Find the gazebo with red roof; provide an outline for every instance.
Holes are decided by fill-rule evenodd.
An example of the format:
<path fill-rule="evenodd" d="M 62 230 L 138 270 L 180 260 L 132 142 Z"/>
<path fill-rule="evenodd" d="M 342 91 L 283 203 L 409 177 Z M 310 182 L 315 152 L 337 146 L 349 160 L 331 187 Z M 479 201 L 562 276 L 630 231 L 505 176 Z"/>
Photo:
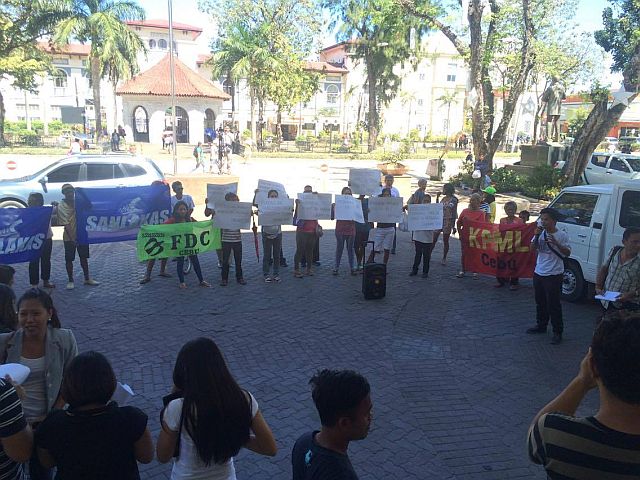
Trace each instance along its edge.
<path fill-rule="evenodd" d="M 123 98 L 123 115 L 125 123 L 129 123 L 134 135 L 134 141 L 147 141 L 160 144 L 162 140 L 162 133 L 171 121 L 166 111 L 170 111 L 171 97 L 170 57 L 168 53 L 160 62 L 121 85 L 115 92 Z M 177 123 L 176 128 L 176 142 L 181 143 L 196 143 L 203 140 L 205 125 L 215 124 L 215 118 L 221 113 L 223 101 L 230 99 L 230 96 L 188 67 L 179 59 L 175 57 L 175 86 Z"/>

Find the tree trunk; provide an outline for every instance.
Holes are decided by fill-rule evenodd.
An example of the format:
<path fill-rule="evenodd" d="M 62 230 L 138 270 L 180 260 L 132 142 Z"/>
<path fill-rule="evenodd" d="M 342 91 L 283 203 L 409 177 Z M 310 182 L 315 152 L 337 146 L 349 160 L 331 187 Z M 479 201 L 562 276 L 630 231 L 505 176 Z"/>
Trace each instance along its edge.
<path fill-rule="evenodd" d="M 263 149 L 264 144 L 263 133 L 264 127 L 263 122 L 264 122 L 263 118 L 264 112 L 264 103 L 262 95 L 259 94 L 258 97 L 258 147 Z"/>
<path fill-rule="evenodd" d="M 5 115 L 6 111 L 5 109 L 4 98 L 1 91 L 0 92 L 0 147 L 4 147 L 5 145 L 4 133 Z"/>
<path fill-rule="evenodd" d="M 277 140 L 280 144 L 281 143 L 283 138 L 282 131 L 282 116 L 281 109 L 282 108 L 278 107 L 276 117 L 276 134 Z"/>
<path fill-rule="evenodd" d="M 97 144 L 99 141 L 99 136 L 102 131 L 101 105 L 100 98 L 100 82 L 101 78 L 100 73 L 100 62 L 98 58 L 92 57 L 90 59 L 92 85 L 94 105 L 94 110 L 96 126 L 95 137 L 94 139 Z"/>
<path fill-rule="evenodd" d="M 252 86 L 249 90 L 250 92 L 250 118 L 251 138 L 253 148 L 258 144 L 256 142 L 257 138 L 256 131 L 255 108 L 256 99 L 255 90 Z"/>
<path fill-rule="evenodd" d="M 607 110 L 608 103 L 606 99 L 595 104 L 589 115 L 574 140 L 566 162 L 564 173 L 567 177 L 567 185 L 577 185 L 580 181 L 582 175 L 589 161 L 591 155 L 597 146 L 604 138 L 608 132 L 619 120 L 626 107 L 625 105 L 619 104 Z M 636 94 L 628 100 L 630 102 L 638 95 Z"/>
<path fill-rule="evenodd" d="M 371 67 L 373 60 L 367 57 L 367 68 L 368 90 L 368 131 L 369 135 L 368 142 L 368 152 L 374 151 L 377 145 L 377 140 L 379 124 L 379 118 L 377 106 L 376 85 L 376 79 Z"/>

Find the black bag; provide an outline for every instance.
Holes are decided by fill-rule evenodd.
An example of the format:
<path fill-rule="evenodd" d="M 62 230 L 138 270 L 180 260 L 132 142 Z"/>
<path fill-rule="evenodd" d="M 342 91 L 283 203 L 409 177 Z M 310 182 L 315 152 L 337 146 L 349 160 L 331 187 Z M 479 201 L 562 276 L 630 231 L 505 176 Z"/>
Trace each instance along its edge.
<path fill-rule="evenodd" d="M 548 248 L 557 256 L 563 261 L 563 265 L 565 269 L 565 270 L 569 268 L 568 261 L 568 257 L 563 256 L 563 255 L 552 247 L 547 243 Z M 546 230 L 542 233 L 544 233 L 544 237 L 545 243 L 547 238 Z"/>
<path fill-rule="evenodd" d="M 372 243 L 374 248 L 373 254 L 374 256 L 374 262 L 364 264 L 363 271 L 362 290 L 365 299 L 380 299 L 386 296 L 386 263 L 375 263 L 375 244 L 371 241 L 364 242 L 365 250 L 367 244 Z"/>
<path fill-rule="evenodd" d="M 177 399 L 182 398 L 182 393 L 178 391 L 165 396 L 162 398 L 163 404 L 163 408 L 160 413 L 160 418 L 161 428 L 163 428 L 162 425 L 164 413 L 169 403 L 173 400 Z M 178 428 L 178 435 L 177 437 L 173 455 L 174 458 L 178 458 L 180 453 L 181 430 L 182 430 L 184 415 L 185 417 L 184 404 L 181 410 L 181 414 L 179 423 Z"/>

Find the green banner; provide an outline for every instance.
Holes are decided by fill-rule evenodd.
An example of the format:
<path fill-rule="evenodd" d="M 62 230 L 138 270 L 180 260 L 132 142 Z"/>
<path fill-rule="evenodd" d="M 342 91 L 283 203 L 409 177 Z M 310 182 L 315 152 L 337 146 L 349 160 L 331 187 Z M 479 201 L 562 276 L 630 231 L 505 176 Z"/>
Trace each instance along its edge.
<path fill-rule="evenodd" d="M 136 244 L 138 261 L 163 258 L 193 255 L 221 248 L 221 232 L 219 228 L 214 228 L 211 220 L 204 221 L 154 225 L 142 225 L 138 234 Z"/>

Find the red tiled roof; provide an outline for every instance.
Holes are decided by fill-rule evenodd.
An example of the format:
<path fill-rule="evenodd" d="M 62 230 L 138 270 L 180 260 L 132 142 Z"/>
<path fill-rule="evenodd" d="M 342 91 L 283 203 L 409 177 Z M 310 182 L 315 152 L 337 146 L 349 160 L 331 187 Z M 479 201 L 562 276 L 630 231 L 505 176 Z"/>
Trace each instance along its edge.
<path fill-rule="evenodd" d="M 62 46 L 55 46 L 46 42 L 38 42 L 38 47 L 48 53 L 55 54 L 62 54 L 75 55 L 88 56 L 90 52 L 91 45 L 83 44 L 70 44 Z"/>
<path fill-rule="evenodd" d="M 201 65 L 207 62 L 211 57 L 211 55 L 209 54 L 199 54 L 196 61 L 197 65 Z"/>
<path fill-rule="evenodd" d="M 320 50 L 322 52 L 330 51 L 343 46 L 348 45 L 354 45 L 358 43 L 358 39 L 349 39 L 351 40 L 344 41 L 327 47 Z"/>
<path fill-rule="evenodd" d="M 318 61 L 306 61 L 306 69 L 312 71 L 327 73 L 348 73 L 348 69 L 338 66 L 332 64 L 328 62 Z"/>
<path fill-rule="evenodd" d="M 170 57 L 168 53 L 161 61 L 149 69 L 141 73 L 117 88 L 117 95 L 139 95 L 170 96 L 171 92 L 170 69 Z M 200 76 L 175 57 L 175 88 L 176 96 L 185 97 L 194 97 L 213 98 L 227 100 L 232 98 L 209 81 Z"/>

